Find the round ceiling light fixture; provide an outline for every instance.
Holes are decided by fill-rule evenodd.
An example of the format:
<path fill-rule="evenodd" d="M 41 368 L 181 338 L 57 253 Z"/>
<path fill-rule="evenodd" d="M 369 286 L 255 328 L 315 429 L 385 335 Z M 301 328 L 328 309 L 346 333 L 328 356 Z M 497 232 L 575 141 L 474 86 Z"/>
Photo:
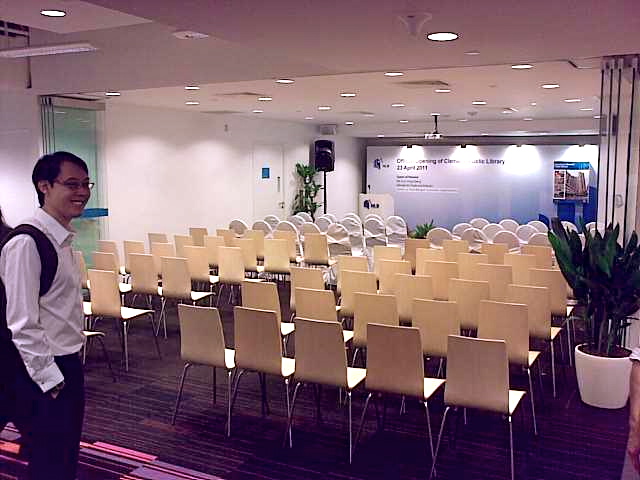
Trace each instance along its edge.
<path fill-rule="evenodd" d="M 275 80 L 277 82 L 275 83 L 284 84 L 290 84 L 294 83 L 294 80 L 292 79 L 283 78 Z"/>
<path fill-rule="evenodd" d="M 540 86 L 544 89 L 553 89 L 558 88 L 561 86 L 558 84 L 544 84 Z"/>
<path fill-rule="evenodd" d="M 66 16 L 66 12 L 62 10 L 56 9 L 44 9 L 40 11 L 40 14 L 47 17 L 52 17 L 59 18 L 64 17 Z"/>
<path fill-rule="evenodd" d="M 515 64 L 510 66 L 512 67 L 510 68 L 517 70 L 522 70 L 529 69 L 533 68 L 533 66 L 529 64 Z"/>
<path fill-rule="evenodd" d="M 459 38 L 459 34 L 452 32 L 433 32 L 428 34 L 427 33 L 427 38 L 432 41 L 441 42 L 453 41 Z"/>
<path fill-rule="evenodd" d="M 401 72 L 385 72 L 384 75 L 388 77 L 395 77 L 402 76 L 405 74 Z"/>

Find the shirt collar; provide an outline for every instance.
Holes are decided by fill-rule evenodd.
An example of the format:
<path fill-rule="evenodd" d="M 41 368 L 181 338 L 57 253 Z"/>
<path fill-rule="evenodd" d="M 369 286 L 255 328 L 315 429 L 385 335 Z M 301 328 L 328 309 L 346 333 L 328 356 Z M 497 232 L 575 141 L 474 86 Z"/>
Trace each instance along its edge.
<path fill-rule="evenodd" d="M 74 236 L 74 231 L 66 228 L 53 217 L 41 208 L 36 210 L 34 217 L 36 220 L 40 222 L 46 232 L 50 234 L 61 247 L 66 242 L 71 242 Z"/>

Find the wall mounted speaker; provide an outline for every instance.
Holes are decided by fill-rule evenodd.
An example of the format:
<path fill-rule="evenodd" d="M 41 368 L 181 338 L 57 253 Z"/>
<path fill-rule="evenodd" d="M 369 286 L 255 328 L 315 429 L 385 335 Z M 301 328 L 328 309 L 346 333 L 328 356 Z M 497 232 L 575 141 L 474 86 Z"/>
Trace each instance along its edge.
<path fill-rule="evenodd" d="M 313 164 L 317 171 L 322 171 L 329 172 L 334 170 L 335 155 L 334 152 L 334 142 L 327 140 L 317 140 L 314 144 L 314 149 Z"/>

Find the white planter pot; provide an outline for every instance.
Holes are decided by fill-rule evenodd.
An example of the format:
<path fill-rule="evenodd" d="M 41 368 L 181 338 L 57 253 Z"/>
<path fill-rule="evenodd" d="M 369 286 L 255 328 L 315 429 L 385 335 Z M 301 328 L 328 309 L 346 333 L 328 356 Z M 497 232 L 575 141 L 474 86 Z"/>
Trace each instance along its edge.
<path fill-rule="evenodd" d="M 622 358 L 610 358 L 591 355 L 581 351 L 579 344 L 575 349 L 575 361 L 576 373 L 580 395 L 583 402 L 589 405 L 601 408 L 614 409 L 622 408 L 626 405 L 629 395 L 629 381 L 632 364 L 628 357 Z"/>

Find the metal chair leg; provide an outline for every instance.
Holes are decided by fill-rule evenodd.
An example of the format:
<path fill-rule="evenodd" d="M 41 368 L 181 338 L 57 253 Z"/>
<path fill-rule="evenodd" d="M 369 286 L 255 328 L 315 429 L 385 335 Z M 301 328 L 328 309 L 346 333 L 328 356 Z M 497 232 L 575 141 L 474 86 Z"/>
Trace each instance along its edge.
<path fill-rule="evenodd" d="M 176 400 L 173 417 L 172 418 L 172 425 L 175 425 L 175 423 L 180 403 L 184 385 L 188 369 L 192 366 L 189 362 L 185 363 L 181 377 L 180 384 Z"/>
<path fill-rule="evenodd" d="M 288 413 L 291 409 L 290 403 L 289 386 L 290 381 L 288 377 L 284 379 L 285 386 L 286 404 Z M 291 429 L 288 430 L 289 442 L 289 447 L 292 448 L 292 434 Z"/>
<path fill-rule="evenodd" d="M 423 402 L 425 409 L 427 425 L 427 432 L 429 440 L 430 452 L 431 452 L 432 462 L 434 462 L 434 447 L 433 443 L 432 432 L 430 422 L 430 415 L 429 413 L 428 402 L 426 401 Z"/>
<path fill-rule="evenodd" d="M 289 439 L 289 448 L 292 448 L 292 434 L 291 434 L 293 419 L 293 415 L 296 402 L 298 395 L 299 388 L 303 385 L 302 382 L 297 382 L 296 387 L 295 385 L 290 409 L 288 410 L 287 427 L 283 440 L 283 447 L 287 442 L 287 436 Z"/>
<path fill-rule="evenodd" d="M 213 367 L 213 404 L 215 405 L 217 402 L 217 371 L 216 367 Z"/>
<path fill-rule="evenodd" d="M 352 394 L 351 390 L 347 390 L 346 392 L 348 407 L 348 427 L 349 433 L 348 431 L 349 441 L 349 464 L 352 464 L 353 449 L 352 432 Z"/>
<path fill-rule="evenodd" d="M 566 325 L 567 338 L 568 354 L 569 362 L 569 366 L 573 366 L 573 353 L 572 348 L 571 333 L 573 326 L 573 320 L 571 316 L 569 316 L 566 321 L 565 327 Z"/>
<path fill-rule="evenodd" d="M 538 435 L 536 418 L 535 411 L 535 405 L 532 385 L 531 372 L 530 368 L 526 368 L 529 384 L 529 390 L 530 398 L 532 413 L 533 426 L 534 430 L 534 435 Z"/>
<path fill-rule="evenodd" d="M 111 364 L 107 349 L 106 348 L 105 344 L 101 336 L 97 336 L 97 338 L 100 344 L 110 372 L 112 376 L 114 382 L 118 381 L 116 377 Z"/>
<path fill-rule="evenodd" d="M 159 345 L 158 341 L 157 336 L 155 333 L 153 336 L 155 345 L 158 355 L 159 358 L 162 358 L 162 356 Z M 154 313 L 151 313 L 150 316 L 152 328 L 153 331 L 154 325 Z"/>
<path fill-rule="evenodd" d="M 555 361 L 554 344 L 553 340 L 551 340 L 550 345 L 551 363 L 552 377 L 552 381 L 553 397 L 557 399 L 556 384 L 556 380 Z"/>
<path fill-rule="evenodd" d="M 128 372 L 128 365 L 129 367 L 128 358 L 128 343 L 127 339 L 128 333 L 128 326 L 126 321 L 122 321 L 123 330 L 122 328 L 123 338 L 122 336 L 123 342 L 123 351 L 125 359 L 125 371 Z"/>
<path fill-rule="evenodd" d="M 227 389 L 228 387 L 227 396 L 227 418 L 226 433 L 227 437 L 230 437 L 231 409 L 231 405 L 233 377 L 233 370 L 227 370 Z"/>
<path fill-rule="evenodd" d="M 439 451 L 440 446 L 443 432 L 448 413 L 451 407 L 447 406 L 444 411 L 443 417 L 440 428 L 435 450 L 433 457 L 432 467 L 430 472 L 429 479 L 431 479 L 435 473 L 436 467 L 437 456 Z"/>
<path fill-rule="evenodd" d="M 512 418 L 510 414 L 507 418 L 508 419 L 509 429 L 510 451 L 510 460 L 511 476 L 511 480 L 515 480 L 514 458 L 513 439 Z"/>
<path fill-rule="evenodd" d="M 368 393 L 363 410 L 361 416 L 361 418 L 358 430 L 356 436 L 354 447 L 353 446 L 354 452 L 357 445 L 358 445 L 362 430 L 366 414 L 370 399 L 372 398 L 372 393 Z"/>
<path fill-rule="evenodd" d="M 231 421 L 232 409 L 236 399 L 240 380 L 242 376 L 245 372 L 245 370 L 240 370 L 239 372 L 236 370 L 235 378 L 233 382 L 231 395 L 230 396 L 230 400 L 228 408 L 228 419 L 227 436 L 230 436 L 231 430 Z"/>

